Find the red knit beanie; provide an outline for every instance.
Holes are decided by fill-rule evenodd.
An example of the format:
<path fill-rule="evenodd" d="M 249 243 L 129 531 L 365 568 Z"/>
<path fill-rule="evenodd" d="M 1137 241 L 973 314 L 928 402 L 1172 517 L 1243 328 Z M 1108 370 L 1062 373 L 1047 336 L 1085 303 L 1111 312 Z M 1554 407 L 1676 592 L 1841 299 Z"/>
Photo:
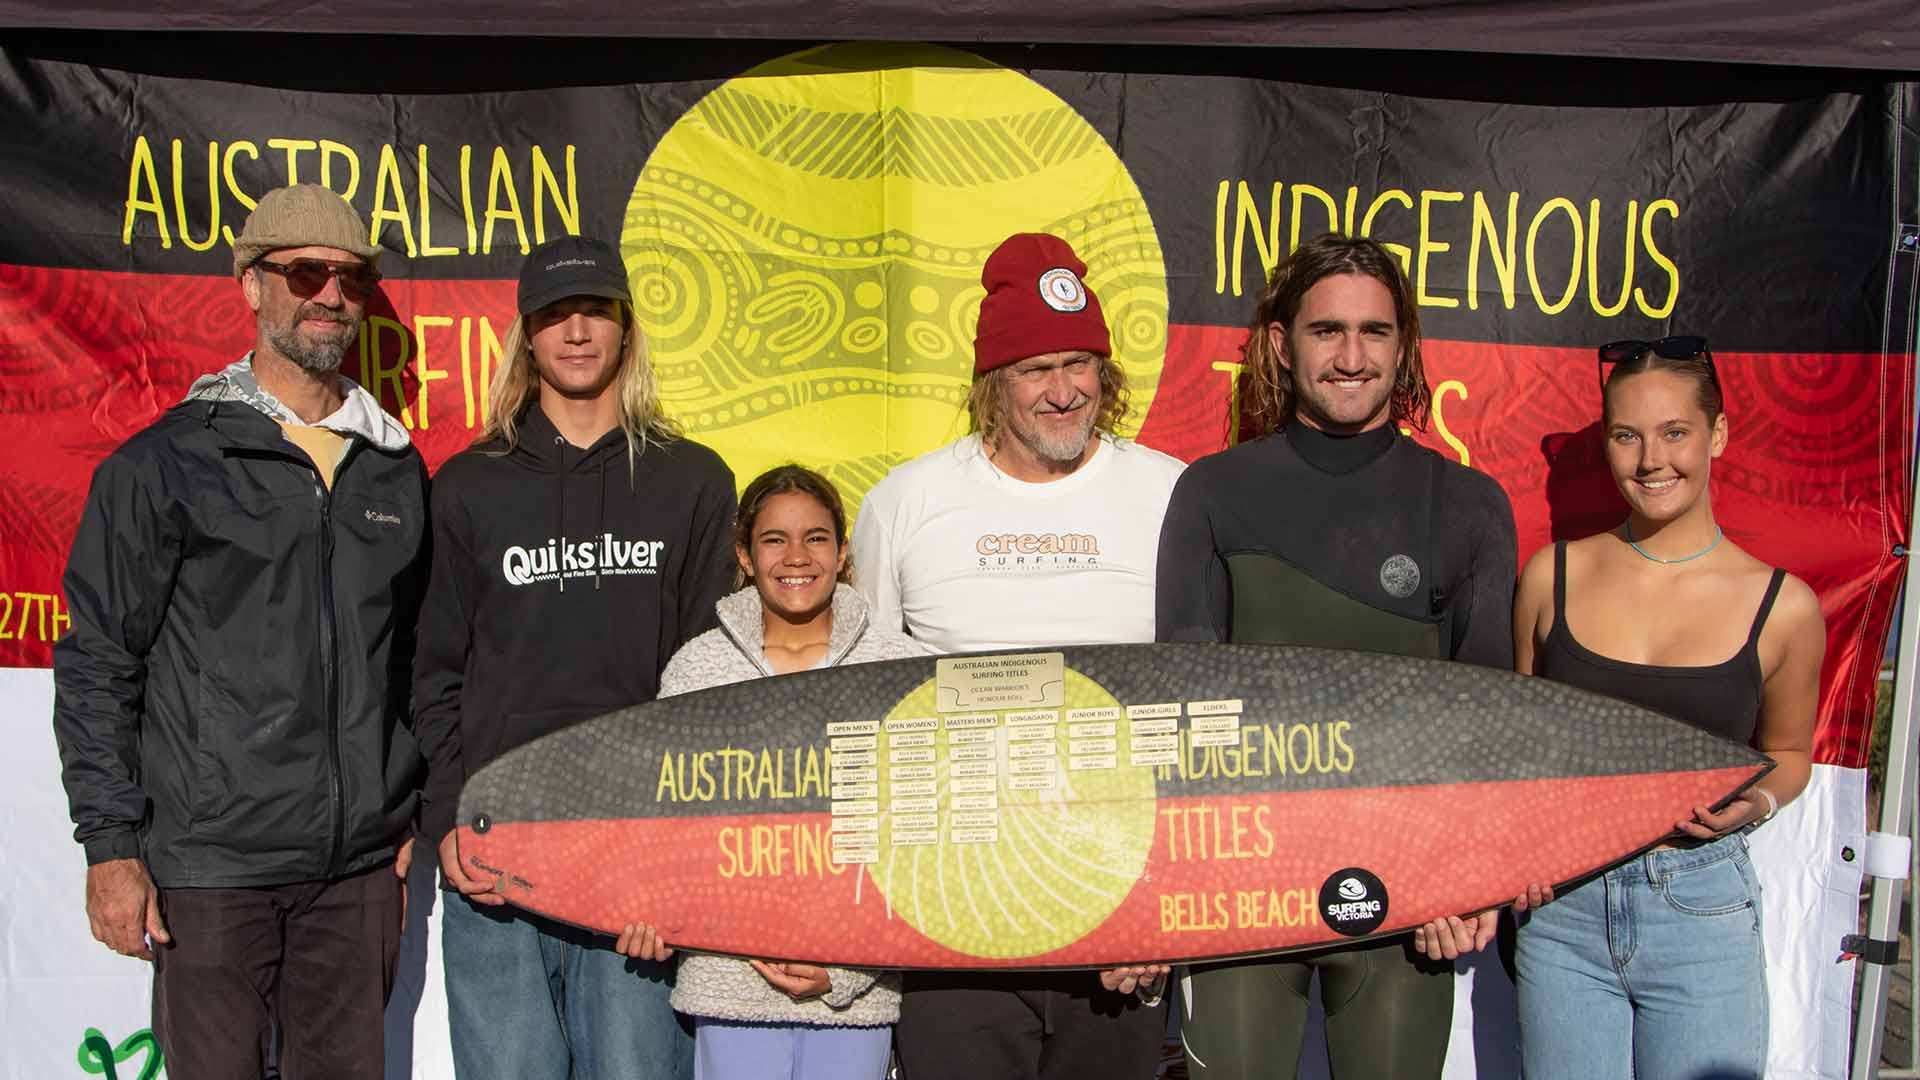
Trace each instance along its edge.
<path fill-rule="evenodd" d="M 1066 241 L 1048 234 L 1020 233 L 1007 238 L 987 259 L 980 279 L 987 292 L 980 308 L 975 343 L 975 374 L 982 374 L 1029 357 L 1055 352 L 1082 350 L 1104 356 L 1111 355 L 1110 337 L 1099 303 L 1083 279 L 1087 268 Z"/>

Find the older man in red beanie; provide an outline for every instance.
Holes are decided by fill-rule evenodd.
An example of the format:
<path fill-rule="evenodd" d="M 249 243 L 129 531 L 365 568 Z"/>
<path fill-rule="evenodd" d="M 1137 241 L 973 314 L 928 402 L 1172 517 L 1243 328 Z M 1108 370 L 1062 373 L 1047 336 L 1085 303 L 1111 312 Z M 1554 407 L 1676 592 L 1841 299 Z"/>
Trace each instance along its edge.
<path fill-rule="evenodd" d="M 903 628 L 937 653 L 1153 640 L 1157 534 L 1182 463 L 1114 434 L 1128 410 L 1124 374 L 1111 357 L 1110 335 L 1098 301 L 1085 282 L 1087 267 L 1062 238 L 1027 232 L 1007 238 L 984 264 L 968 436 L 897 468 L 868 493 L 854 527 L 852 560 L 876 625 Z M 1157 1000 L 1164 969 L 1125 969 L 1104 973 L 910 975 L 896 1038 L 909 1080 L 938 1080 L 943 1077 L 1054 1078 L 1151 1076 L 1165 1017 L 1147 1004 Z"/>

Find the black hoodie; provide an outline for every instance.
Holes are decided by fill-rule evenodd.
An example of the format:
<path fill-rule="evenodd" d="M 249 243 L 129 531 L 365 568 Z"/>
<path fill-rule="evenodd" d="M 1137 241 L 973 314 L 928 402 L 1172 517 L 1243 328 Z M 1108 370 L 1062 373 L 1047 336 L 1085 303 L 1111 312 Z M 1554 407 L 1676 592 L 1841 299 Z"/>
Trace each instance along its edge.
<path fill-rule="evenodd" d="M 517 446 L 507 452 L 498 440 L 477 445 L 452 457 L 437 474 L 432 487 L 433 555 L 431 577 L 420 621 L 414 683 L 414 728 L 430 767 L 421 807 L 421 838 L 436 846 L 453 825 L 458 796 L 467 776 L 492 759 L 543 734 L 657 696 L 659 674 L 679 646 L 715 624 L 715 603 L 730 590 L 734 567 L 731 528 L 735 505 L 733 474 L 714 451 L 686 439 L 646 446 L 629 467 L 625 434 L 617 427 L 584 451 L 569 445 L 537 406 L 519 417 Z"/>

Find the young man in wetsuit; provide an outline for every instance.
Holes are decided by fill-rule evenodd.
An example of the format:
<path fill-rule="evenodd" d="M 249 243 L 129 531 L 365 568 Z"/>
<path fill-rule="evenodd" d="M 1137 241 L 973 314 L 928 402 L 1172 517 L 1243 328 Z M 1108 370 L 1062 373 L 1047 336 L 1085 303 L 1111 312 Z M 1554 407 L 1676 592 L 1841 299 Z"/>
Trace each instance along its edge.
<path fill-rule="evenodd" d="M 1158 640 L 1255 642 L 1359 649 L 1511 668 L 1510 612 L 1517 569 L 1516 534 L 1509 500 L 1494 479 L 1443 458 L 1400 434 L 1401 424 L 1424 428 L 1430 402 L 1413 293 L 1395 257 L 1373 240 L 1324 234 L 1279 263 L 1260 298 L 1248 341 L 1249 421 L 1260 437 L 1194 463 L 1178 482 L 1163 526 L 1158 559 L 1156 618 Z M 1296 1061 L 1304 1038 L 1309 982 L 1319 972 L 1332 1070 L 1339 1078 L 1439 1076 L 1445 1059 L 1453 998 L 1452 958 L 1485 944 L 1495 924 L 1491 913 L 1479 918 L 1449 919 L 1409 935 L 1273 959 L 1195 966 L 1181 979 L 1183 1035 L 1193 1075 L 1211 1080 L 1277 1075 L 1273 1061 Z"/>

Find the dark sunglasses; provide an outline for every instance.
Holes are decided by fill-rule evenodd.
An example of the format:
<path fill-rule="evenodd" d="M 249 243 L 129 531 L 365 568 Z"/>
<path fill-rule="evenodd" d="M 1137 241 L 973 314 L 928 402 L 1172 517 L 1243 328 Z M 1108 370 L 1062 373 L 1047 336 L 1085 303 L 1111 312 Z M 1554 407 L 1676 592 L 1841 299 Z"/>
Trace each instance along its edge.
<path fill-rule="evenodd" d="M 363 263 L 334 261 L 315 258 L 298 258 L 282 263 L 261 259 L 254 266 L 285 278 L 290 292 L 302 299 L 308 299 L 325 290 L 329 280 L 338 281 L 343 298 L 357 302 L 364 301 L 375 291 L 381 278 L 378 272 Z"/>
<path fill-rule="evenodd" d="M 1718 387 L 1717 371 L 1705 337 L 1697 335 L 1679 335 L 1653 340 L 1626 339 L 1608 343 L 1598 348 L 1599 375 L 1603 389 L 1606 382 L 1608 365 L 1637 361 L 1649 352 L 1671 360 L 1701 359 L 1705 362 L 1709 379 Z"/>

